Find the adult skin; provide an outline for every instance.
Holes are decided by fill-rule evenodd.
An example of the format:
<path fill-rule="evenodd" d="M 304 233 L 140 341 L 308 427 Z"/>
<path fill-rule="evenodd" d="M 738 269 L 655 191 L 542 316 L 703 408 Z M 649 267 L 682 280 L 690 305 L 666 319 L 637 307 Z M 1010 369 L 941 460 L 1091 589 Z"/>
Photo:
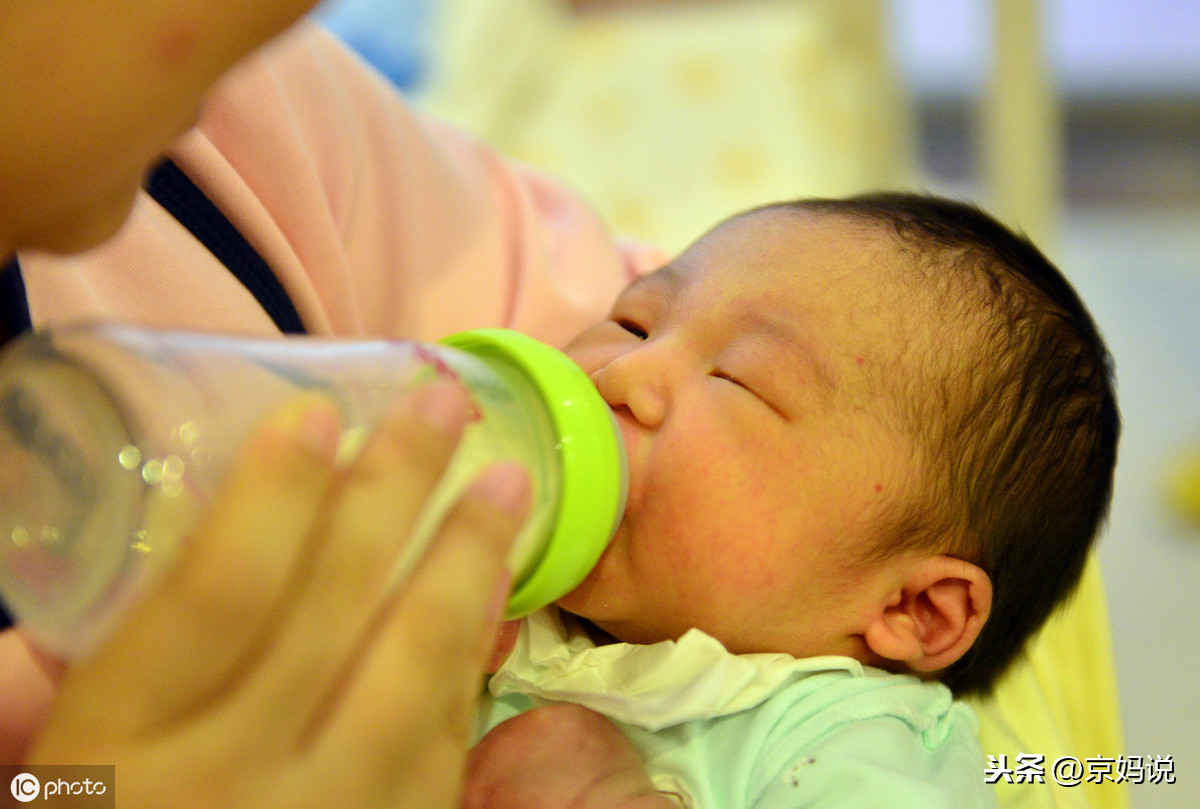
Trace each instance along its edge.
<path fill-rule="evenodd" d="M 0 201 L 0 258 L 19 248 L 35 247 L 61 251 L 79 250 L 94 245 L 115 231 L 126 218 L 138 183 L 151 162 L 193 122 L 207 89 L 233 64 L 298 19 L 316 3 L 311 0 L 234 0 L 224 3 L 197 3 L 184 0 L 147 0 L 94 3 L 83 0 L 13 0 L 0 7 Z"/>

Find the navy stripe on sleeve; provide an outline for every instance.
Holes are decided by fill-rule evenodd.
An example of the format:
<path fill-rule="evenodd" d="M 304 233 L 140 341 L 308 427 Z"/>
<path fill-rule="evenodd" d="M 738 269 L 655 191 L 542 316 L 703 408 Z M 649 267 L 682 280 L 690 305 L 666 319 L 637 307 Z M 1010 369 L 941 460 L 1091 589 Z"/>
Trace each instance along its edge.
<path fill-rule="evenodd" d="M 146 184 L 146 191 L 173 216 L 219 260 L 224 264 L 253 295 L 281 331 L 286 334 L 304 334 L 305 329 L 298 313 L 282 285 L 262 258 L 205 194 L 171 160 L 166 160 L 151 172 Z"/>

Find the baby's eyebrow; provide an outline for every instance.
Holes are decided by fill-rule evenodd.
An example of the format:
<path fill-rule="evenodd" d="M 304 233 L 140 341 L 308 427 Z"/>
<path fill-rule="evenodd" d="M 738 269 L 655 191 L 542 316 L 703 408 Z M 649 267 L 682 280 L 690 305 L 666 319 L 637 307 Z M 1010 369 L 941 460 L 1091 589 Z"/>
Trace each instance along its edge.
<path fill-rule="evenodd" d="M 831 365 L 806 336 L 801 328 L 790 319 L 777 314 L 748 309 L 742 313 L 748 324 L 749 331 L 759 334 L 784 348 L 789 354 L 797 359 L 799 365 L 809 370 L 824 393 L 832 395 L 837 387 L 837 377 Z"/>
<path fill-rule="evenodd" d="M 623 293 L 633 292 L 645 286 L 665 284 L 667 288 L 672 290 L 677 288 L 679 284 L 679 274 L 672 263 L 668 263 L 653 271 L 642 275 L 630 282 L 624 289 Z"/>

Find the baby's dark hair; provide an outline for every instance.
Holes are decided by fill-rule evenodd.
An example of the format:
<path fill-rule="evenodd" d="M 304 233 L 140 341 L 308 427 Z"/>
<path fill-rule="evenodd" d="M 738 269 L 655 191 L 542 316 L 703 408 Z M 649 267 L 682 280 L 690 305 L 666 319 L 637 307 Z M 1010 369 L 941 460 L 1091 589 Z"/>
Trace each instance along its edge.
<path fill-rule="evenodd" d="M 902 193 L 879 193 L 843 199 L 809 199 L 783 205 L 796 211 L 834 215 L 886 226 L 915 268 L 913 280 L 934 292 L 927 315 L 949 324 L 929 354 L 899 365 L 911 377 L 883 381 L 902 429 L 911 437 L 926 486 L 886 527 L 886 555 L 909 549 L 936 549 L 974 562 L 990 576 L 993 587 L 992 613 L 972 648 L 939 677 L 958 695 L 986 694 L 1050 615 L 1073 593 L 1110 504 L 1120 425 L 1111 357 L 1082 301 L 1065 278 L 1032 243 L 973 206 L 933 196 Z"/>

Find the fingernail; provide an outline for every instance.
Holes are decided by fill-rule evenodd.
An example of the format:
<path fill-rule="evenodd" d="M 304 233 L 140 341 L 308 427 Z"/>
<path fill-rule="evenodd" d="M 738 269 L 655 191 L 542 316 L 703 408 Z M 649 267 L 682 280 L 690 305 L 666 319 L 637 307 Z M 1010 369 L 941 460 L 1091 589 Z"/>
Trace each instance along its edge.
<path fill-rule="evenodd" d="M 329 402 L 322 400 L 308 400 L 297 406 L 298 410 L 293 417 L 295 421 L 294 434 L 297 442 L 306 451 L 321 461 L 332 462 L 338 451 L 341 434 L 340 416 L 336 408 Z"/>
<path fill-rule="evenodd" d="M 471 486 L 472 492 L 514 517 L 522 517 L 527 509 L 530 495 L 530 487 L 528 475 L 519 464 L 512 462 L 504 462 L 491 467 L 481 474 Z"/>
<path fill-rule="evenodd" d="M 467 416 L 466 395 L 458 385 L 438 382 L 418 390 L 415 404 L 418 417 L 427 424 L 446 434 L 455 434 L 464 426 Z"/>

